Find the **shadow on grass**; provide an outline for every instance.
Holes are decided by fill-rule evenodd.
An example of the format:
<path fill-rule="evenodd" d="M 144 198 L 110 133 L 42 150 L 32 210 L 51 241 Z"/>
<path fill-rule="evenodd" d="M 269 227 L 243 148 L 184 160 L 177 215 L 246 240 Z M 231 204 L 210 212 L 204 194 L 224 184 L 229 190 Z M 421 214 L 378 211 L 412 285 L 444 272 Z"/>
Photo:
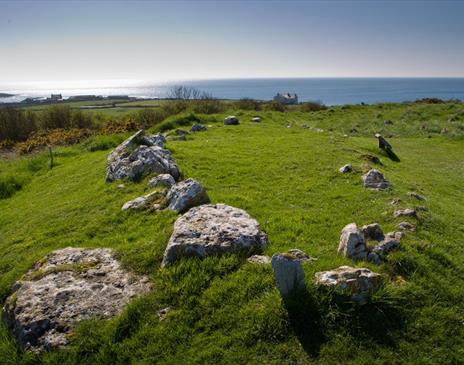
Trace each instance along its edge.
<path fill-rule="evenodd" d="M 399 157 L 396 155 L 394 151 L 390 149 L 385 149 L 387 150 L 384 150 L 386 156 L 388 156 L 391 160 L 395 162 L 399 162 L 401 161 Z"/>
<path fill-rule="evenodd" d="M 357 342 L 365 344 L 372 342 L 378 345 L 396 349 L 398 334 L 405 326 L 404 314 L 400 307 L 386 295 L 381 294 L 361 305 L 351 301 L 349 296 L 338 293 L 331 290 L 325 290 L 310 292 L 305 289 L 283 300 L 288 312 L 290 323 L 302 346 L 307 354 L 312 357 L 317 357 L 323 345 L 332 338 L 331 333 L 345 333 Z"/>

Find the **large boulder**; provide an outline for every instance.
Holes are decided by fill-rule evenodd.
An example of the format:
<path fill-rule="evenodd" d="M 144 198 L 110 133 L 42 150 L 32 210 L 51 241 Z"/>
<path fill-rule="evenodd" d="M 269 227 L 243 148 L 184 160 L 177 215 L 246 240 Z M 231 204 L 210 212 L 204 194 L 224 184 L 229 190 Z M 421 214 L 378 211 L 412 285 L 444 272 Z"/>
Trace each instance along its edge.
<path fill-rule="evenodd" d="M 330 271 L 318 272 L 315 274 L 316 282 L 319 285 L 329 287 L 336 287 L 348 291 L 351 295 L 352 300 L 362 303 L 365 301 L 367 295 L 371 294 L 378 289 L 381 279 L 380 275 L 366 268 L 354 268 L 347 266 L 342 266 L 338 268 Z"/>
<path fill-rule="evenodd" d="M 385 179 L 385 178 L 382 173 L 375 169 L 371 169 L 369 172 L 362 177 L 363 181 L 364 187 L 368 188 L 377 189 L 385 189 L 390 187 L 391 185 L 389 181 Z"/>
<path fill-rule="evenodd" d="M 137 276 L 124 270 L 114 256 L 112 251 L 108 249 L 65 248 L 51 253 L 35 265 L 14 287 L 14 292 L 7 300 L 4 307 L 4 321 L 6 325 L 16 337 L 21 347 L 39 352 L 66 345 L 70 334 L 77 323 L 90 318 L 109 318 L 121 312 L 124 307 L 132 298 L 142 295 L 150 290 L 151 285 L 147 277 Z"/>
<path fill-rule="evenodd" d="M 182 213 L 193 207 L 204 204 L 209 203 L 210 201 L 206 191 L 200 183 L 190 178 L 176 184 L 171 187 L 166 196 L 168 203 L 167 209 L 173 210 L 177 212 Z"/>
<path fill-rule="evenodd" d="M 363 233 L 360 231 L 355 223 L 352 223 L 345 226 L 342 230 L 339 243 L 338 252 L 342 254 L 346 257 L 356 260 L 361 260 L 367 258 L 367 249 Z"/>
<path fill-rule="evenodd" d="M 234 253 L 248 256 L 262 252 L 266 247 L 268 243 L 267 235 L 261 231 L 258 222 L 252 218 L 243 210 L 222 204 L 207 204 L 192 208 L 175 222 L 173 232 L 169 241 L 163 257 L 162 266 L 168 266 L 183 257 L 196 257 L 203 258 L 207 256 Z"/>
<path fill-rule="evenodd" d="M 110 182 L 118 179 L 122 179 L 126 178 L 132 180 L 139 179 L 144 173 L 154 173 L 158 174 L 167 173 L 171 175 L 177 180 L 180 176 L 180 172 L 169 151 L 161 147 L 164 143 L 164 137 L 160 135 L 148 136 L 144 136 L 143 129 L 129 138 L 120 145 L 108 156 L 106 181 Z"/>

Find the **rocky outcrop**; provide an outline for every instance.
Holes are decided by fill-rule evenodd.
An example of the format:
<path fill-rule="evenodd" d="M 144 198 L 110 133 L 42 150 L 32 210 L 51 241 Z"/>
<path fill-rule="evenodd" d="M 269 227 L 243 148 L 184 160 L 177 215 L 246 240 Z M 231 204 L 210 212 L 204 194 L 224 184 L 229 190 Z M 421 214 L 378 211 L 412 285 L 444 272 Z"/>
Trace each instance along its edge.
<path fill-rule="evenodd" d="M 396 210 L 394 212 L 394 216 L 395 218 L 404 216 L 406 217 L 410 217 L 417 218 L 417 214 L 416 210 L 408 208 L 404 209 Z"/>
<path fill-rule="evenodd" d="M 236 125 L 240 124 L 238 118 L 234 116 L 229 116 L 224 119 L 224 124 L 227 125 Z"/>
<path fill-rule="evenodd" d="M 243 210 L 222 204 L 207 204 L 192 208 L 175 222 L 174 229 L 164 254 L 162 266 L 167 266 L 184 257 L 196 257 L 203 258 L 207 256 L 234 253 L 248 256 L 260 253 L 265 249 L 268 243 L 267 235 L 261 231 L 258 222 L 252 218 Z"/>
<path fill-rule="evenodd" d="M 153 188 L 157 188 L 160 187 L 164 188 L 168 188 L 172 187 L 175 183 L 175 179 L 169 174 L 161 174 L 159 175 L 154 177 L 149 181 L 148 185 Z"/>
<path fill-rule="evenodd" d="M 207 129 L 207 127 L 200 123 L 197 123 L 193 125 L 190 130 L 192 132 L 197 132 L 206 131 Z"/>
<path fill-rule="evenodd" d="M 339 169 L 339 172 L 344 173 L 348 173 L 353 171 L 352 165 L 351 164 L 347 164 L 343 166 Z"/>
<path fill-rule="evenodd" d="M 147 173 L 154 173 L 158 174 L 167 173 L 171 175 L 177 180 L 181 175 L 177 166 L 172 158 L 171 153 L 163 148 L 165 139 L 162 135 L 145 136 L 143 130 L 141 130 L 129 138 L 116 148 L 108 157 L 106 181 L 110 182 L 119 179 L 125 179 L 135 180 Z"/>
<path fill-rule="evenodd" d="M 375 169 L 371 169 L 369 172 L 362 177 L 363 181 L 364 187 L 368 188 L 377 189 L 385 189 L 390 187 L 391 185 L 389 181 L 385 179 L 385 178 L 382 173 Z"/>
<path fill-rule="evenodd" d="M 381 281 L 381 276 L 366 268 L 354 268 L 347 266 L 342 266 L 331 271 L 318 272 L 315 274 L 316 282 L 319 285 L 329 287 L 336 287 L 348 291 L 351 295 L 352 300 L 360 303 L 364 303 L 367 296 L 377 290 Z"/>
<path fill-rule="evenodd" d="M 179 213 L 182 213 L 193 207 L 208 203 L 210 201 L 206 191 L 200 183 L 190 178 L 176 184 L 171 187 L 166 196 L 168 204 L 167 208 L 175 211 Z"/>
<path fill-rule="evenodd" d="M 68 336 L 79 321 L 96 317 L 103 318 L 109 318 L 119 313 L 130 300 L 145 293 L 150 290 L 151 286 L 147 277 L 140 277 L 123 270 L 110 249 L 96 249 L 66 248 L 51 253 L 35 265 L 15 286 L 14 293 L 7 299 L 4 309 L 4 322 L 17 339 L 19 344 L 25 349 L 40 351 L 65 346 L 68 342 Z"/>
<path fill-rule="evenodd" d="M 361 260 L 366 259 L 368 254 L 366 245 L 363 233 L 360 231 L 355 223 L 352 223 L 345 226 L 342 231 L 340 238 L 338 252 L 342 254 L 346 257 L 356 260 Z"/>

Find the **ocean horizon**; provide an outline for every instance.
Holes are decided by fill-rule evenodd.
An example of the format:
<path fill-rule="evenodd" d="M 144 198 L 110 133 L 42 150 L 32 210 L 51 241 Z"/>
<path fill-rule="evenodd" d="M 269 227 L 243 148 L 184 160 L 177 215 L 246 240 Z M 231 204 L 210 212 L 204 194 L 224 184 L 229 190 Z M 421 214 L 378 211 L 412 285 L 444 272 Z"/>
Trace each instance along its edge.
<path fill-rule="evenodd" d="M 464 100 L 464 78 L 248 78 L 242 79 L 182 80 L 162 82 L 150 82 L 121 86 L 116 86 L 114 81 L 111 86 L 103 84 L 90 87 L 63 86 L 57 87 L 36 87 L 16 85 L 0 88 L 1 93 L 15 94 L 13 97 L 0 98 L 0 103 L 13 102 L 19 102 L 27 98 L 43 98 L 48 97 L 53 93 L 61 93 L 64 98 L 79 95 L 99 95 L 103 96 L 126 95 L 139 98 L 164 98 L 169 96 L 169 90 L 175 85 L 185 85 L 207 93 L 218 99 L 232 99 L 251 98 L 261 100 L 271 100 L 276 93 L 288 92 L 297 94 L 300 102 L 309 101 L 316 101 L 329 105 L 355 104 L 362 103 L 371 104 L 385 102 L 400 102 L 411 101 L 423 98 L 439 98 L 444 100 L 455 99 Z M 86 82 L 80 82 L 81 86 Z"/>

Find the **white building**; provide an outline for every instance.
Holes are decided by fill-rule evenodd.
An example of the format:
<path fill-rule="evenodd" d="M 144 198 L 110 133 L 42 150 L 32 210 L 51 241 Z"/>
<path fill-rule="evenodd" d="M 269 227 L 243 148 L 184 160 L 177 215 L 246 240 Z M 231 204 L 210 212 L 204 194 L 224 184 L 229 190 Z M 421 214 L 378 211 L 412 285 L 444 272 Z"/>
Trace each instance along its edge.
<path fill-rule="evenodd" d="M 281 94 L 279 93 L 274 97 L 274 101 L 276 101 L 280 103 L 285 105 L 298 104 L 298 98 L 297 94 L 293 94 L 287 93 Z"/>

